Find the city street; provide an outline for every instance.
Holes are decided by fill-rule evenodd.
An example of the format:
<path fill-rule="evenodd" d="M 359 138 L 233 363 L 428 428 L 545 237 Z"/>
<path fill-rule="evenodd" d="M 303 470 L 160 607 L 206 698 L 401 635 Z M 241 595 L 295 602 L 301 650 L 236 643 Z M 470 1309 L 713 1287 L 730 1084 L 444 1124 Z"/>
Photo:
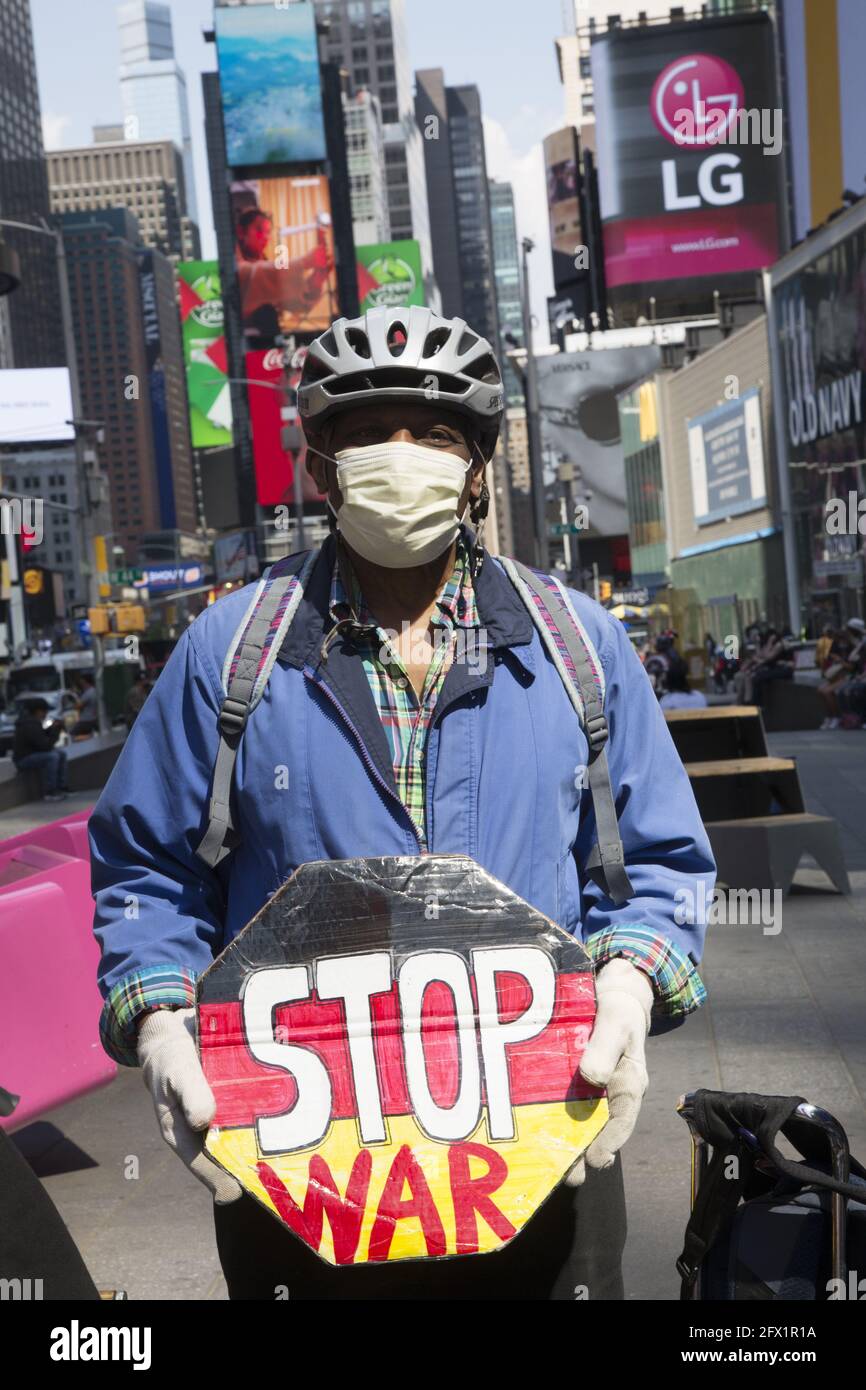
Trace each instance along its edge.
<path fill-rule="evenodd" d="M 866 780 L 866 733 L 856 732 L 783 733 L 770 738 L 771 753 L 797 757 L 809 810 L 838 818 L 853 892 L 848 899 L 832 893 L 821 871 L 801 866 L 792 894 L 783 903 L 781 932 L 765 935 L 760 926 L 711 927 L 704 972 L 711 1003 L 677 1031 L 650 1041 L 648 1056 L 650 1087 L 635 1135 L 624 1153 L 630 1227 L 625 1264 L 627 1297 L 634 1299 L 677 1299 L 676 1260 L 688 1209 L 689 1147 L 686 1128 L 673 1109 L 680 1093 L 699 1086 L 801 1095 L 831 1111 L 846 1126 L 855 1156 L 866 1157 L 866 1026 L 862 982 L 866 975 L 866 836 L 863 825 L 863 787 Z M 64 1217 L 100 1287 L 123 1287 L 131 1299 L 226 1299 L 209 1214 L 210 1199 L 162 1143 L 140 1074 L 122 1070 L 111 1086 L 61 1108 L 15 1135 Z M 3 822 L 10 836 L 52 817 L 53 807 L 25 807 Z M 76 797 L 63 811 L 86 803 Z"/>
<path fill-rule="evenodd" d="M 835 1118 L 866 1166 L 866 580 L 866 0 L 436 0 L 0 0 L 0 1127 L 0 1300 L 54 1304 L 94 1291 L 64 1238 L 53 1258 L 54 1202 L 104 1300 L 157 1301 L 188 1342 L 184 1304 L 265 1301 L 593 1301 L 593 1342 L 607 1355 L 600 1302 L 632 1333 L 615 1364 L 675 1361 L 821 1361 L 838 1347 L 838 1322 L 816 1356 L 799 1304 L 866 1300 L 866 1207 L 831 1124 L 796 1169 L 775 1120 L 792 1096 Z M 74 1316 L 50 1349 L 51 1360 L 124 1360 L 160 1372 L 147 1350 Z M 689 1228 L 693 1142 L 677 1102 L 696 1090 L 748 1098 L 684 1107 L 699 1136 L 731 1134 Z M 177 1155 L 205 1162 L 173 1111 L 205 1125 L 219 1195 L 251 1194 L 214 1226 L 213 1196 Z M 618 1166 L 575 1200 L 564 1182 L 589 1152 Z M 195 1368 L 228 1374 L 221 1335 Z M 96 1032 L 100 1007 L 109 1048 L 143 1066 L 114 1068 Z M 766 1300 L 799 1305 L 762 1330 Z M 693 1348 L 703 1337 L 733 1339 L 716 1354 Z M 181 1008 L 197 1000 L 197 1042 Z"/>

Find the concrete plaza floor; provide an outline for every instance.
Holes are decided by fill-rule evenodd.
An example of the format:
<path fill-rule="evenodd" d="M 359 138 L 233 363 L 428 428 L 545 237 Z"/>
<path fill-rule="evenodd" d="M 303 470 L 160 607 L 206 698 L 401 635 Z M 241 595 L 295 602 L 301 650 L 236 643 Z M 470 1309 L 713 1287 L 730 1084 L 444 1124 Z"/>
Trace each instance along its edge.
<path fill-rule="evenodd" d="M 711 1002 L 680 1029 L 648 1042 L 650 1086 L 636 1132 L 624 1152 L 630 1231 L 625 1261 L 627 1297 L 668 1301 L 679 1296 L 675 1265 L 688 1212 L 689 1146 L 686 1128 L 673 1109 L 680 1093 L 699 1087 L 801 1095 L 833 1112 L 848 1130 L 854 1154 L 866 1158 L 866 730 L 782 734 L 770 737 L 771 753 L 797 757 L 809 809 L 838 818 L 853 892 L 847 898 L 834 893 L 821 871 L 804 864 L 782 908 L 782 931 L 767 935 L 760 925 L 711 928 L 702 972 Z M 224 1299 L 226 1295 L 214 1244 L 209 1197 L 163 1144 L 139 1072 L 124 1070 L 108 1087 L 61 1108 L 16 1135 L 69 1226 L 98 1285 L 125 1288 L 131 1299 Z M 0 832 L 5 837 L 57 815 L 57 808 L 40 805 L 3 815 Z M 75 798 L 61 813 L 87 803 Z"/>

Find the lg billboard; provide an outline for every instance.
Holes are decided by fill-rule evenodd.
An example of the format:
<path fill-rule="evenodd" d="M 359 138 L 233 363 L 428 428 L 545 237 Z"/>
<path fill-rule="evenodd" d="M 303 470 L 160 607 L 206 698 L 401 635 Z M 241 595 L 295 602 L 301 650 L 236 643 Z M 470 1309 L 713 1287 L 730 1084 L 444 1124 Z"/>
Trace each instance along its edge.
<path fill-rule="evenodd" d="M 772 25 L 765 14 L 737 18 L 610 31 L 592 43 L 591 57 L 595 96 L 598 165 L 607 287 L 613 301 L 654 296 L 661 300 L 699 299 L 717 289 L 734 292 L 754 286 L 754 273 L 774 263 L 782 248 L 781 209 L 783 205 L 782 116 L 776 94 Z"/>

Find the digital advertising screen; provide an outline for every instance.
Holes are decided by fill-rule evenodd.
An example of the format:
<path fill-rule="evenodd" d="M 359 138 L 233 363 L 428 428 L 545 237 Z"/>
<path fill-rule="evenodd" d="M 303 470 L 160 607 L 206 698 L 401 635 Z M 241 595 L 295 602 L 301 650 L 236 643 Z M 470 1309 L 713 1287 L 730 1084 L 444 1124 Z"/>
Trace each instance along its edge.
<path fill-rule="evenodd" d="M 547 136 L 544 141 L 544 150 L 555 288 L 559 292 L 574 283 L 580 276 L 576 266 L 577 249 L 584 241 L 581 229 L 577 135 L 573 127 L 566 127 Z"/>
<path fill-rule="evenodd" d="M 550 354 L 538 358 L 538 383 L 542 438 L 550 459 L 558 464 L 579 461 L 583 483 L 592 493 L 589 509 L 592 534 L 611 537 L 628 531 L 624 456 L 617 399 L 618 393 L 657 370 L 662 362 L 660 348 L 648 346 Z"/>
<path fill-rule="evenodd" d="M 235 181 L 230 189 L 243 332 L 249 348 L 272 346 L 278 334 L 313 333 L 324 331 L 338 315 L 337 282 L 329 184 L 323 174 Z"/>
<path fill-rule="evenodd" d="M 74 440 L 73 411 L 69 371 L 66 367 L 0 369 L 0 443 L 26 443 Z"/>
<path fill-rule="evenodd" d="M 232 414 L 224 323 L 224 309 L 217 261 L 188 261 L 178 265 L 177 272 L 190 419 L 191 440 L 194 448 L 212 448 L 229 447 L 232 443 Z"/>
<path fill-rule="evenodd" d="M 762 508 L 767 503 L 760 391 L 754 387 L 735 400 L 727 402 L 687 422 L 695 522 L 699 526 Z"/>
<path fill-rule="evenodd" d="M 326 148 L 314 6 L 310 3 L 294 3 L 290 5 L 252 4 L 215 8 L 215 28 L 228 167 L 232 168 L 314 162 L 326 159 Z"/>
<path fill-rule="evenodd" d="M 282 351 L 275 349 L 249 352 L 245 355 L 245 371 L 252 435 L 257 500 L 260 506 L 271 508 L 281 504 L 292 506 L 294 499 L 294 467 L 301 469 L 303 501 L 308 502 L 321 501 L 316 485 L 306 469 L 306 445 L 294 454 L 282 447 L 283 409 L 294 393 L 300 380 L 303 349 L 295 356 L 296 366 L 285 379 Z"/>
<path fill-rule="evenodd" d="M 676 298 L 685 291 L 699 292 L 702 280 L 708 289 L 737 280 L 750 288 L 756 272 L 774 263 L 782 248 L 780 219 L 783 196 L 782 112 L 776 96 L 772 27 L 767 15 L 757 14 L 741 18 L 610 31 L 592 43 L 591 58 L 595 97 L 597 152 L 606 281 L 609 295 L 639 286 L 643 297 Z"/>
<path fill-rule="evenodd" d="M 420 245 L 416 240 L 402 240 L 386 243 L 377 243 L 356 247 L 359 301 L 361 315 L 373 307 L 424 306 L 425 300 Z"/>

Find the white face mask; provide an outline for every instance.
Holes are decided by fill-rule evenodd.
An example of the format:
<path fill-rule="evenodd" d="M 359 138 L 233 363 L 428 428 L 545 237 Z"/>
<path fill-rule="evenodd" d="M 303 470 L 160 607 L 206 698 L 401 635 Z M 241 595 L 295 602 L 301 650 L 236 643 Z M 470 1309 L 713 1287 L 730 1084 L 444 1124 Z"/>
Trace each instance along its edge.
<path fill-rule="evenodd" d="M 341 450 L 336 456 L 338 485 L 344 501 L 336 515 L 339 530 L 353 550 L 366 559 L 385 568 L 410 568 L 424 565 L 445 552 L 457 537 L 461 519 L 456 513 L 472 466 L 453 454 L 403 441 Z"/>

